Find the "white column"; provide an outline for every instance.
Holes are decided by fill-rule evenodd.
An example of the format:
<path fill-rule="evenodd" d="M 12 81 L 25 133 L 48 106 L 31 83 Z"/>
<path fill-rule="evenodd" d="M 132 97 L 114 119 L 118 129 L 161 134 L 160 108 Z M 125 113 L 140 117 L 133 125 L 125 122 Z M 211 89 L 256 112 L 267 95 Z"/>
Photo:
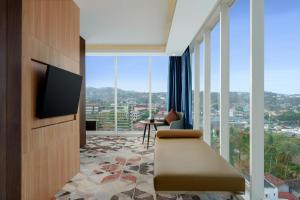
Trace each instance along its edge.
<path fill-rule="evenodd" d="M 210 92 L 211 88 L 211 54 L 211 47 L 210 30 L 206 30 L 204 34 L 204 95 L 203 100 L 204 98 L 204 104 L 203 108 L 204 112 L 203 122 L 204 136 L 204 141 L 210 145 L 211 145 L 211 118 L 210 120 L 211 110 L 210 106 L 211 96 Z"/>
<path fill-rule="evenodd" d="M 115 123 L 115 131 L 116 135 L 118 133 L 117 120 L 117 96 L 118 86 L 117 82 L 118 80 L 118 57 L 116 57 L 118 56 L 114 57 L 114 103 L 115 119 L 114 117 Z"/>
<path fill-rule="evenodd" d="M 200 129 L 200 97 L 199 92 L 200 88 L 199 73 L 200 60 L 199 59 L 199 46 L 197 43 L 194 49 L 194 121 L 193 128 L 196 129 Z"/>
<path fill-rule="evenodd" d="M 250 69 L 250 115 L 250 173 L 251 177 L 250 194 L 250 199 L 255 200 L 260 200 L 264 199 L 264 0 L 250 0 Z"/>
<path fill-rule="evenodd" d="M 229 80 L 229 51 L 230 53 L 229 44 L 229 15 L 228 11 L 229 9 L 227 4 L 221 2 L 220 9 L 220 76 L 221 74 L 220 81 L 220 154 L 225 160 L 229 161 Z"/>
<path fill-rule="evenodd" d="M 149 118 L 152 119 L 152 81 L 151 83 L 152 79 L 152 58 L 150 55 L 148 58 L 148 74 L 149 78 L 148 76 L 149 80 Z"/>

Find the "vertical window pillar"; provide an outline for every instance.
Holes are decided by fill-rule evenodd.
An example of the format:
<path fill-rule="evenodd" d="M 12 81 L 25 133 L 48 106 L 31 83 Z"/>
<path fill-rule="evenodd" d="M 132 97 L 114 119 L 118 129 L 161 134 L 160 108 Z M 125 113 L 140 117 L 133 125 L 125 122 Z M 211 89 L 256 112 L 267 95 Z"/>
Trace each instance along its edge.
<path fill-rule="evenodd" d="M 211 104 L 211 93 L 210 95 L 211 86 L 211 45 L 210 30 L 206 30 L 204 34 L 204 99 L 204 117 L 203 121 L 204 129 L 204 141 L 210 145 L 211 145 L 211 118 L 210 120 L 211 110 L 210 106 Z"/>
<path fill-rule="evenodd" d="M 251 177 L 250 190 L 250 199 L 264 199 L 264 0 L 250 0 L 250 69 L 250 130 L 250 173 Z"/>
<path fill-rule="evenodd" d="M 194 123 L 193 125 L 194 129 L 200 129 L 200 99 L 199 90 L 200 92 L 199 69 L 200 64 L 199 55 L 199 45 L 197 44 L 194 49 Z"/>
<path fill-rule="evenodd" d="M 150 55 L 148 58 L 148 75 L 149 87 L 148 85 L 149 89 L 149 118 L 152 119 L 152 58 Z"/>
<path fill-rule="evenodd" d="M 118 133 L 118 129 L 117 124 L 118 126 L 117 119 L 118 119 L 117 112 L 118 111 L 117 104 L 117 98 L 118 84 L 117 86 L 118 80 L 118 58 L 116 55 L 114 58 L 114 113 L 115 127 L 115 131 L 116 135 Z"/>
<path fill-rule="evenodd" d="M 225 160 L 229 161 L 229 80 L 229 51 L 230 53 L 229 44 L 229 8 L 227 4 L 221 2 L 220 9 L 220 76 L 221 74 L 220 81 L 220 154 Z"/>

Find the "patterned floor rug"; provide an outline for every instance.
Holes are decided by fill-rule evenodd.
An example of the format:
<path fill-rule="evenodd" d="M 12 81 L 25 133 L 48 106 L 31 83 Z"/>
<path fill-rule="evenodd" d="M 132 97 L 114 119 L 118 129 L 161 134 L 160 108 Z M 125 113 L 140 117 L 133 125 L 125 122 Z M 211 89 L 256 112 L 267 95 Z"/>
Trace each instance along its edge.
<path fill-rule="evenodd" d="M 54 199 L 59 200 L 133 200 L 208 200 L 221 200 L 237 199 L 229 193 L 196 193 L 172 194 L 155 194 L 153 186 L 153 162 L 154 156 L 153 141 L 150 141 L 150 146 L 148 150 L 142 143 L 142 137 L 99 136 L 88 136 L 87 141 L 87 145 L 82 149 L 80 154 L 81 160 L 80 172 L 74 177 L 56 194 Z"/>

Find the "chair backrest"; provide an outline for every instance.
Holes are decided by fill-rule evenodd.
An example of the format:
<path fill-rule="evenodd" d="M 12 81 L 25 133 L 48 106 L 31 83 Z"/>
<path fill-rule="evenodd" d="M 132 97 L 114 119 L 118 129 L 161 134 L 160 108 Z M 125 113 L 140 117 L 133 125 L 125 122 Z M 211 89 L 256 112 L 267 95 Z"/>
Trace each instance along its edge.
<path fill-rule="evenodd" d="M 178 115 L 181 121 L 182 117 L 183 119 L 184 113 L 183 112 L 177 112 Z"/>

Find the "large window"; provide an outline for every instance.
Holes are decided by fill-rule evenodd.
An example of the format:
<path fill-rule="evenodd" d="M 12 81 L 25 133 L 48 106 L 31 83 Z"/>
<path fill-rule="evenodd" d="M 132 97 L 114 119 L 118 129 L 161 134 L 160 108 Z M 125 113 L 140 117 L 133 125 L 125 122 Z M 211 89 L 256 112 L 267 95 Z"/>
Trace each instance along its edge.
<path fill-rule="evenodd" d="M 265 0 L 265 35 L 264 39 L 265 45 L 265 71 L 264 112 L 265 116 L 264 123 L 264 157 L 265 187 L 266 199 L 283 199 L 286 195 L 291 196 L 290 199 L 296 199 L 300 198 L 300 97 L 300 80 L 299 76 L 300 72 L 300 0 L 295 0 L 279 1 Z M 258 74 L 250 75 L 250 0 L 236 0 L 230 9 L 230 103 L 229 112 L 230 134 L 230 163 L 245 175 L 249 181 L 250 152 L 250 141 L 251 135 L 250 130 L 250 80 L 255 81 Z M 217 152 L 219 149 L 219 141 L 220 81 L 220 26 L 219 23 L 211 30 L 211 116 L 212 146 Z M 200 67 L 200 81 L 204 79 L 201 76 L 201 64 Z M 262 156 L 254 154 L 253 159 Z M 202 93 L 201 82 L 200 84 L 200 98 Z M 252 149 L 256 148 L 254 139 Z M 260 105 L 254 101 L 253 106 Z M 204 105 L 201 97 L 200 105 Z M 251 189 L 256 192 L 255 186 Z M 200 54 L 200 60 L 204 57 Z M 260 88 L 252 88 L 254 91 Z M 204 26 L 209 26 L 212 24 L 207 24 Z M 258 42 L 254 38 L 254 43 Z M 253 169 L 254 171 L 263 169 Z M 274 198 L 270 198 L 269 194 Z"/>
<path fill-rule="evenodd" d="M 138 57 L 134 56 L 123 56 L 118 58 L 118 94 L 117 92 L 118 106 L 117 117 L 118 121 L 117 125 L 119 131 L 126 130 L 141 130 L 144 128 L 143 124 L 139 123 L 142 120 L 149 119 L 149 80 L 148 57 L 142 56 Z"/>
<path fill-rule="evenodd" d="M 194 114 L 195 116 L 194 109 L 195 111 L 194 107 L 194 103 L 195 99 L 194 100 L 195 90 L 195 52 L 193 51 L 190 56 L 191 57 L 190 61 L 191 59 L 191 63 L 192 79 L 192 121 L 194 124 L 194 118 L 195 120 Z"/>
<path fill-rule="evenodd" d="M 249 128 L 250 124 L 249 113 L 249 94 L 250 82 L 249 84 L 250 76 L 250 62 L 249 53 L 250 45 L 250 0 L 237 0 L 230 9 L 230 82 L 230 106 L 229 110 L 230 132 L 230 163 L 245 175 L 249 175 L 250 145 L 250 141 Z"/>
<path fill-rule="evenodd" d="M 289 187 L 290 192 L 297 196 L 296 190 L 299 191 L 300 175 L 300 88 L 300 81 L 299 77 L 300 71 L 300 21 L 300 1 L 296 0 L 277 1 L 267 0 L 265 2 L 265 172 L 283 180 Z M 294 183 L 298 183 L 298 188 Z"/>
<path fill-rule="evenodd" d="M 141 130 L 145 127 L 139 121 L 150 118 L 163 118 L 166 113 L 166 106 L 168 57 L 164 56 L 121 56 L 117 57 L 101 56 L 87 56 L 86 68 L 87 72 L 86 78 L 87 82 L 87 89 L 86 108 L 87 120 L 96 121 L 98 131 L 118 131 L 121 133 L 124 131 L 130 131 Z"/>
<path fill-rule="evenodd" d="M 220 25 L 218 22 L 213 29 L 211 33 L 211 138 L 211 144 L 214 149 L 218 152 L 219 152 L 220 138 L 219 131 L 220 133 L 220 117 L 219 113 L 220 109 L 219 108 L 220 100 L 219 96 L 220 92 Z"/>
<path fill-rule="evenodd" d="M 288 192 L 299 198 L 300 169 L 300 91 L 299 87 L 300 61 L 299 57 L 300 47 L 300 29 L 298 28 L 300 15 L 300 2 L 297 0 L 279 1 L 265 0 L 265 93 L 264 97 L 265 101 L 265 140 L 264 161 L 265 179 L 271 183 L 276 184 L 274 180 L 283 182 L 283 187 L 278 190 L 278 195 L 280 199 L 282 192 Z M 249 0 L 237 0 L 230 11 L 231 19 L 231 42 L 230 47 L 231 61 L 231 75 L 230 113 L 230 160 L 232 164 L 245 174 L 249 174 L 250 147 L 249 146 L 250 137 L 249 132 L 249 63 L 249 37 L 250 39 Z"/>
<path fill-rule="evenodd" d="M 96 121 L 96 125 L 98 130 L 107 131 L 114 131 L 115 127 L 114 102 L 114 57 L 91 56 L 87 56 L 86 59 L 86 113 L 86 119 L 89 121 Z"/>
<path fill-rule="evenodd" d="M 204 109 L 203 111 L 204 101 L 203 95 L 204 93 L 204 47 L 203 43 L 200 43 L 199 48 L 199 57 L 200 61 L 199 70 L 199 81 L 200 85 L 199 90 L 200 90 L 199 95 L 200 95 L 199 99 L 200 103 L 199 110 L 200 108 L 200 129 L 203 129 L 203 115 Z"/>
<path fill-rule="evenodd" d="M 152 103 L 152 117 L 157 118 L 164 118 L 167 113 L 166 107 L 167 105 L 167 100 L 168 74 L 168 67 L 169 61 L 168 57 L 164 56 L 153 56 L 152 59 L 151 80 L 151 85 L 152 97 L 151 95 Z"/>

